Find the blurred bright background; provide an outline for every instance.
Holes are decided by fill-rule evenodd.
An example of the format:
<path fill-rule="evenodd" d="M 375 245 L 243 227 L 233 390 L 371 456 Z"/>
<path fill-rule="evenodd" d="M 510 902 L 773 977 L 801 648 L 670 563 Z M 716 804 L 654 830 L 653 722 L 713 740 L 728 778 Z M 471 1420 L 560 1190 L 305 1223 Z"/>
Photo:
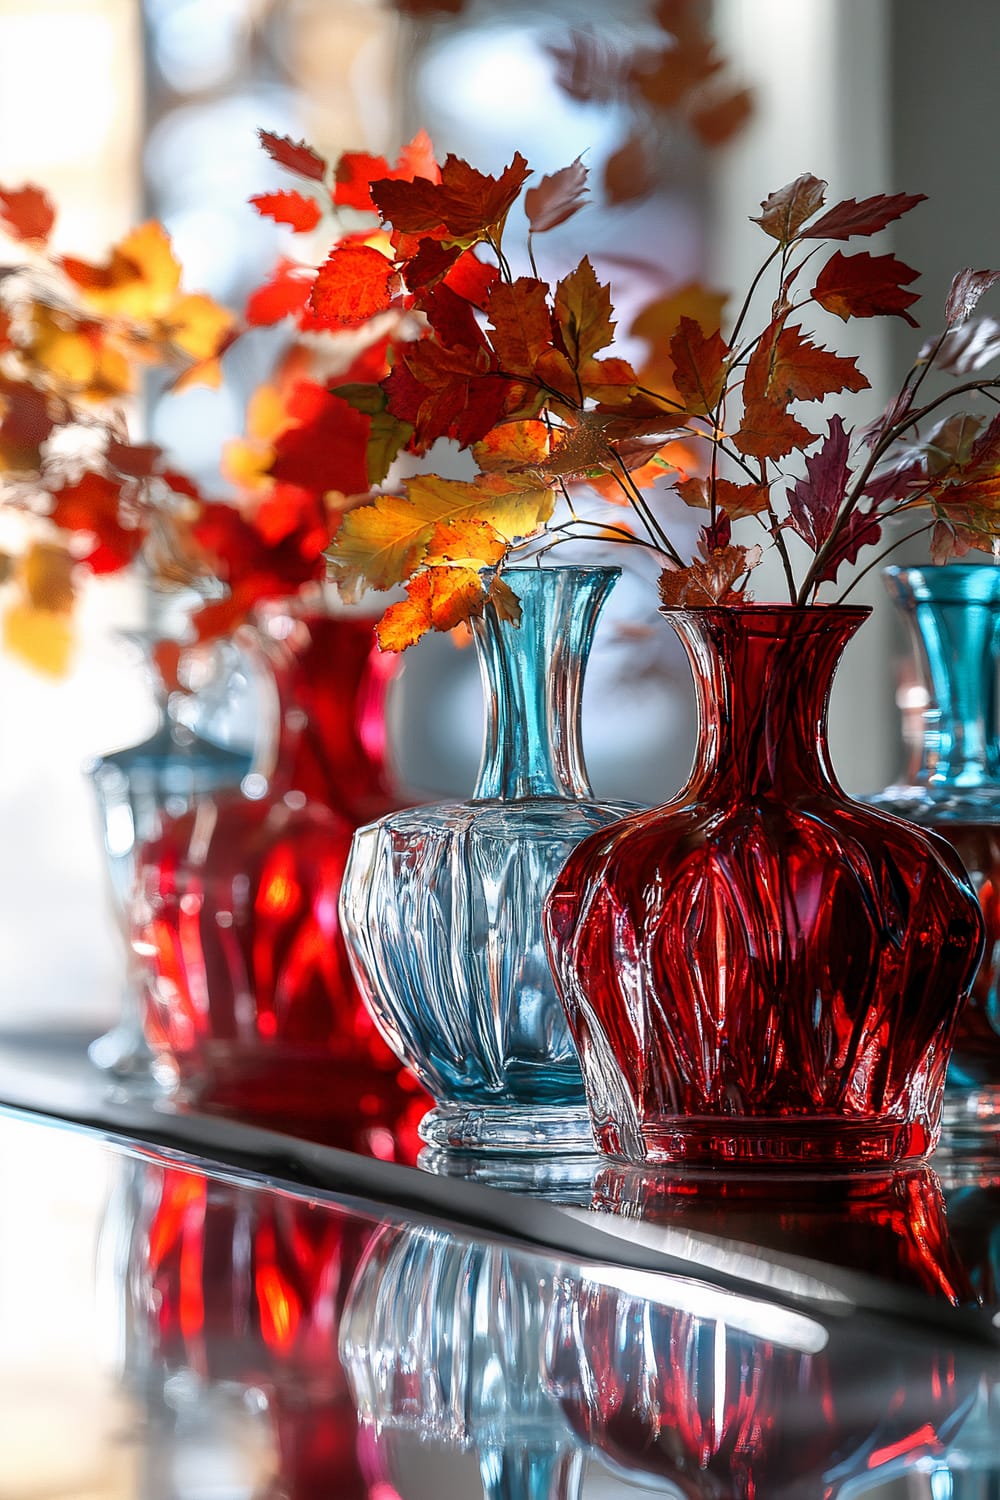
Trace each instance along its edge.
<path fill-rule="evenodd" d="M 40 183 L 59 203 L 58 248 L 98 258 L 134 222 L 153 215 L 170 231 L 188 284 L 239 309 L 286 244 L 282 231 L 247 208 L 248 197 L 278 185 L 256 136 L 257 127 L 308 139 L 330 159 L 349 148 L 390 154 L 423 125 L 438 148 L 495 171 L 520 149 L 538 173 L 554 171 L 584 152 L 593 185 L 591 206 L 547 239 L 541 271 L 559 273 L 586 252 L 614 287 L 622 327 L 642 299 L 696 277 L 721 288 L 744 286 L 760 257 L 759 231 L 747 221 L 764 196 L 806 170 L 829 180 L 833 197 L 922 190 L 932 200 L 901 224 L 892 246 L 923 273 L 925 322 L 932 325 L 954 269 L 1000 261 L 1000 210 L 989 167 L 1000 104 L 979 58 L 998 54 L 1000 13 L 991 0 L 951 0 L 942 46 L 942 8 L 928 0 L 719 0 L 701 5 L 734 88 L 752 93 L 750 117 L 728 142 L 714 147 L 613 83 L 637 48 L 663 46 L 654 0 L 522 4 L 504 0 L 96 0 L 0 0 L 0 184 Z M 94 1035 L 117 1011 L 124 955 L 108 910 L 94 808 L 80 768 L 87 757 L 138 740 L 152 728 L 152 704 L 138 659 L 115 632 L 141 619 L 146 605 L 136 585 L 118 580 L 87 586 L 71 673 L 53 681 L 0 652 L 0 1028 L 54 1026 Z M 654 622 L 649 583 L 631 577 L 619 588 L 591 667 L 584 732 L 595 789 L 601 794 L 660 801 L 677 789 L 688 767 L 694 729 L 687 670 L 668 631 Z M 410 652 L 395 708 L 397 762 L 409 782 L 444 794 L 468 794 L 479 754 L 480 692 L 474 657 L 435 637 Z M 218 483 L 221 444 L 242 429 L 245 399 L 271 367 L 281 336 L 261 329 L 227 357 L 224 386 L 137 405 L 132 435 L 156 440 L 211 491 Z M 865 646 L 848 657 L 836 695 L 834 749 L 845 784 L 862 791 L 887 782 L 899 759 L 892 622 L 882 604 Z M 858 422 L 882 405 L 912 358 L 919 334 L 874 320 L 852 324 L 848 343 L 875 387 L 844 413 Z M 627 170 L 644 182 L 641 196 L 623 195 L 622 148 L 632 141 Z M 872 574 L 858 594 L 878 602 L 882 590 Z M 625 629 L 651 627 L 636 645 Z"/>

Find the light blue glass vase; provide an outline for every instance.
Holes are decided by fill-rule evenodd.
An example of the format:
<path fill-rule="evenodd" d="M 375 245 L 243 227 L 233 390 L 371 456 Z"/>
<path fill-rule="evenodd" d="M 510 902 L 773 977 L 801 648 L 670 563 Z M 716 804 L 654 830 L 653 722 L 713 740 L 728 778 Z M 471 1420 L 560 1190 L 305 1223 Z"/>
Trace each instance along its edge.
<path fill-rule="evenodd" d="M 563 1421 L 557 1402 L 544 1388 L 541 1372 L 544 1333 L 555 1293 L 551 1282 L 532 1260 L 499 1246 L 470 1243 L 442 1230 L 416 1226 L 384 1229 L 369 1246 L 352 1283 L 340 1327 L 340 1355 L 362 1422 L 375 1431 L 384 1462 L 391 1459 L 395 1433 L 415 1434 L 422 1442 L 476 1452 L 485 1500 L 580 1500 L 584 1464 L 579 1443 Z"/>
<path fill-rule="evenodd" d="M 341 921 L 359 984 L 375 1021 L 398 1056 L 415 1072 L 437 1103 L 421 1124 L 422 1139 L 440 1149 L 504 1152 L 594 1150 L 580 1067 L 548 966 L 541 921 L 543 900 L 568 854 L 581 839 L 632 810 L 627 804 L 594 802 L 585 768 L 579 729 L 583 675 L 597 620 L 620 571 L 612 568 L 526 568 L 504 572 L 522 605 L 520 626 L 500 620 L 490 605 L 474 628 L 486 699 L 485 745 L 473 799 L 395 812 L 357 831 L 341 896 Z"/>
<path fill-rule="evenodd" d="M 976 890 L 987 926 L 986 950 L 969 1002 L 959 1018 L 946 1089 L 944 1117 L 946 1131 L 968 1127 L 1000 1131 L 1000 746 L 997 717 L 997 675 L 1000 668 L 1000 567 L 989 563 L 885 569 L 884 578 L 888 591 L 907 623 L 919 676 L 918 693 L 923 711 L 911 727 L 911 763 L 899 781 L 868 802 L 940 833 L 958 850 Z"/>

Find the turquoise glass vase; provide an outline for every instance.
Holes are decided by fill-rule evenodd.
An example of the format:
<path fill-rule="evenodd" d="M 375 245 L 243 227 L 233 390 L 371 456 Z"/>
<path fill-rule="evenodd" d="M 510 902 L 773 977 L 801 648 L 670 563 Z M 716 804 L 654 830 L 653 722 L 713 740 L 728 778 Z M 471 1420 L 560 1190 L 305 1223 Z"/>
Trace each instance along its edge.
<path fill-rule="evenodd" d="M 868 801 L 875 806 L 936 830 L 958 850 L 978 896 L 986 925 L 986 950 L 967 1005 L 960 1016 L 946 1086 L 944 1120 L 946 1129 L 967 1126 L 1000 1130 L 1000 747 L 997 718 L 997 675 L 1000 664 L 1000 567 L 985 563 L 922 568 L 889 567 L 884 573 L 885 585 L 907 624 L 926 705 L 912 748 L 911 763 L 899 781 Z"/>
<path fill-rule="evenodd" d="M 378 1027 L 397 1054 L 418 1076 L 437 1103 L 419 1127 L 423 1140 L 440 1149 L 502 1152 L 594 1149 L 580 1068 L 547 961 L 542 930 L 542 903 L 563 862 L 578 842 L 631 810 L 623 804 L 595 802 L 587 778 L 579 733 L 583 673 L 600 612 L 620 572 L 616 568 L 508 569 L 505 574 L 522 604 L 519 627 L 499 618 L 490 604 L 474 628 L 486 699 L 485 745 L 474 797 L 389 814 L 356 833 L 341 896 L 341 919 L 356 977 Z"/>

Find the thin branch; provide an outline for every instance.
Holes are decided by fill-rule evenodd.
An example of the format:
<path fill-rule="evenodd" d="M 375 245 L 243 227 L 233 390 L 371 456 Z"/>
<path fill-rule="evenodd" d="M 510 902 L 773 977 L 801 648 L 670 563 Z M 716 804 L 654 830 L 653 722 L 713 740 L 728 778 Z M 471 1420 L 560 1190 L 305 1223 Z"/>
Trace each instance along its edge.
<path fill-rule="evenodd" d="M 915 529 L 902 538 L 897 538 L 876 554 L 855 576 L 850 583 L 838 597 L 834 603 L 840 605 L 863 577 L 900 546 L 932 529 L 935 523 L 933 519 L 920 527 Z"/>

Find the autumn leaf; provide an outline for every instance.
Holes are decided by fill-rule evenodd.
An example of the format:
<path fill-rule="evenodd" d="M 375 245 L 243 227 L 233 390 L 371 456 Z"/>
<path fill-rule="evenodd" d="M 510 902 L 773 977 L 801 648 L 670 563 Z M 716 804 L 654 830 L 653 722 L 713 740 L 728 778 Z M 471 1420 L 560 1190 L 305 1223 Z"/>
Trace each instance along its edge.
<path fill-rule="evenodd" d="M 689 283 L 675 291 L 655 299 L 644 307 L 635 318 L 629 330 L 630 335 L 647 340 L 651 352 L 639 371 L 640 383 L 647 389 L 655 390 L 668 404 L 672 399 L 682 406 L 680 394 L 674 383 L 674 366 L 669 344 L 683 317 L 689 317 L 705 328 L 719 328 L 726 299 L 724 295 L 710 291 L 696 283 Z"/>
<path fill-rule="evenodd" d="M 811 224 L 801 229 L 798 237 L 802 239 L 810 238 L 840 240 L 873 235 L 926 199 L 924 194 L 909 195 L 900 193 L 893 195 L 880 194 L 860 201 L 851 199 L 840 202 Z"/>
<path fill-rule="evenodd" d="M 400 420 L 389 411 L 387 395 L 380 385 L 350 385 L 336 386 L 334 393 L 356 410 L 368 414 L 370 426 L 366 450 L 366 467 L 369 487 L 379 484 L 385 480 L 392 465 L 413 436 L 413 427 L 408 423 Z"/>
<path fill-rule="evenodd" d="M 734 521 L 768 510 L 769 488 L 766 484 L 738 484 L 717 477 L 714 490 L 716 503 L 725 513 L 729 520 Z M 709 508 L 711 504 L 710 482 L 706 477 L 696 476 L 681 481 L 673 486 L 684 503 L 695 508 Z"/>
<path fill-rule="evenodd" d="M 296 232 L 309 232 L 317 226 L 322 216 L 320 206 L 316 200 L 305 196 L 293 190 L 251 196 L 249 201 L 262 216 L 268 217 L 276 222 L 289 225 Z"/>
<path fill-rule="evenodd" d="M 526 487 L 495 473 L 470 482 L 445 479 L 435 475 L 415 476 L 408 481 L 406 496 L 382 495 L 346 514 L 327 554 L 331 573 L 351 598 L 367 587 L 383 591 L 408 578 L 424 561 L 437 526 L 467 520 L 484 521 L 507 542 L 533 534 L 552 513 L 553 498 L 549 490 L 534 485 Z"/>
<path fill-rule="evenodd" d="M 954 328 L 965 323 L 975 309 L 982 295 L 1000 280 L 1000 272 L 966 268 L 956 274 L 952 282 L 946 303 L 945 320 L 948 328 Z"/>
<path fill-rule="evenodd" d="M 41 466 L 41 447 L 54 432 L 57 416 L 65 417 L 45 392 L 39 390 L 29 383 L 0 377 L 0 469 L 13 473 L 35 473 Z"/>
<path fill-rule="evenodd" d="M 720 146 L 737 134 L 748 122 L 752 115 L 754 106 L 754 96 L 752 90 L 745 88 L 733 88 L 722 90 L 709 89 L 689 111 L 687 117 L 693 131 L 703 145 L 712 148 Z"/>
<path fill-rule="evenodd" d="M 509 544 L 488 522 L 478 519 L 465 519 L 438 523 L 431 534 L 425 561 L 432 564 L 441 561 L 479 568 L 496 565 L 503 557 Z"/>
<path fill-rule="evenodd" d="M 491 341 L 504 372 L 516 375 L 532 376 L 542 353 L 553 344 L 553 322 L 547 300 L 548 284 L 533 278 L 521 277 L 512 283 L 496 282 L 489 296 L 487 313 L 492 329 Z"/>
<path fill-rule="evenodd" d="M 817 553 L 830 537 L 846 493 L 849 476 L 849 437 L 839 416 L 830 418 L 827 436 L 818 452 L 806 459 L 806 474 L 788 492 L 789 526 Z"/>
<path fill-rule="evenodd" d="M 270 278 L 249 294 L 244 315 L 250 326 L 267 326 L 280 321 L 286 317 L 299 315 L 307 305 L 316 273 L 282 257 L 278 262 Z"/>
<path fill-rule="evenodd" d="M 391 168 L 384 156 L 374 156 L 360 152 L 345 152 L 339 159 L 335 168 L 333 198 L 334 204 L 372 212 L 376 211 L 370 190 L 371 182 L 379 180 L 411 180 L 421 178 L 434 182 L 440 181 L 440 171 L 437 165 L 432 144 L 426 131 L 421 129 L 401 151 L 395 167 Z"/>
<path fill-rule="evenodd" d="M 140 321 L 151 321 L 167 311 L 178 292 L 182 268 L 173 253 L 170 240 L 163 226 L 153 219 L 136 227 L 114 246 L 105 265 L 95 264 L 71 257 L 62 257 L 61 267 L 78 289 L 85 303 L 104 314 L 130 318 Z"/>
<path fill-rule="evenodd" d="M 482 614 L 485 600 L 482 581 L 477 570 L 465 567 L 442 566 L 429 569 L 421 573 L 407 585 L 407 598 L 390 606 L 375 629 L 381 649 L 390 652 L 401 652 L 417 642 L 428 630 L 445 631 Z"/>
<path fill-rule="evenodd" d="M 362 494 L 368 491 L 367 447 L 371 423 L 370 416 L 356 410 L 345 400 L 314 382 L 302 381 L 294 385 L 287 399 L 287 409 L 290 425 L 274 439 L 274 459 L 269 470 L 276 479 L 317 492 L 336 491 L 346 495 Z"/>
<path fill-rule="evenodd" d="M 68 615 L 73 609 L 75 597 L 73 578 L 74 561 L 65 548 L 49 542 L 36 541 L 29 548 L 21 562 L 19 576 L 28 600 L 33 609 Z"/>
<path fill-rule="evenodd" d="M 748 595 L 734 586 L 761 562 L 762 552 L 760 546 L 748 547 L 729 545 L 709 552 L 708 558 L 696 560 L 690 567 L 662 571 L 658 581 L 662 609 L 713 607 L 747 600 Z"/>
<path fill-rule="evenodd" d="M 0 186 L 0 226 L 14 239 L 24 242 L 43 242 L 47 240 L 55 222 L 56 212 L 53 204 L 43 189 L 31 184 L 26 184 L 17 189 L 5 189 Z"/>
<path fill-rule="evenodd" d="M 105 449 L 105 456 L 110 466 L 124 476 L 134 478 L 149 478 L 157 471 L 159 462 L 163 455 L 160 447 L 154 443 L 132 444 L 118 439 L 112 436 L 108 440 Z"/>
<path fill-rule="evenodd" d="M 866 317 L 897 314 L 913 327 L 919 326 L 906 309 L 919 298 L 919 294 L 905 291 L 905 287 L 917 278 L 919 273 L 901 262 L 893 255 L 873 256 L 867 251 L 847 257 L 837 250 L 822 270 L 810 294 L 820 306 L 846 321 L 852 317 Z"/>
<path fill-rule="evenodd" d="M 87 471 L 77 482 L 65 485 L 55 493 L 51 518 L 55 525 L 63 529 L 94 536 L 94 545 L 84 559 L 94 573 L 103 574 L 119 571 L 133 560 L 142 544 L 144 533 L 123 511 L 121 500 L 121 483 L 94 471 Z"/>
<path fill-rule="evenodd" d="M 279 136 L 260 129 L 258 135 L 261 145 L 273 161 L 299 176 L 316 181 L 323 181 L 327 170 L 327 162 L 305 141 L 295 142 L 289 137 Z"/>
<path fill-rule="evenodd" d="M 357 326 L 390 307 L 393 295 L 392 286 L 395 274 L 392 262 L 380 252 L 368 246 L 353 244 L 337 246 L 319 270 L 309 296 L 309 305 L 317 318 L 327 326 L 344 328 Z"/>
<path fill-rule="evenodd" d="M 69 669 L 72 657 L 74 639 L 72 625 L 65 613 L 36 609 L 25 599 L 15 599 L 4 612 L 2 626 L 2 643 L 5 651 L 35 670 L 56 678 L 65 676 Z"/>
<path fill-rule="evenodd" d="M 673 381 L 677 389 L 684 398 L 687 410 L 693 414 L 702 415 L 714 410 L 724 392 L 728 370 L 727 360 L 730 350 L 718 330 L 707 336 L 696 321 L 686 316 L 681 318 L 677 331 L 670 340 L 670 350 L 674 365 Z"/>
<path fill-rule="evenodd" d="M 769 196 L 761 205 L 761 216 L 751 217 L 751 222 L 758 223 L 767 235 L 786 245 L 796 237 L 805 222 L 823 205 L 827 183 L 807 173 L 801 176 Z"/>
<path fill-rule="evenodd" d="M 511 470 L 541 469 L 547 460 L 550 444 L 550 434 L 548 424 L 536 419 L 506 423 L 495 427 L 472 447 L 472 457 L 483 472 L 505 472 Z"/>
<path fill-rule="evenodd" d="M 516 152 L 513 160 L 497 178 L 481 173 L 459 158 L 450 154 L 442 165 L 440 182 L 434 183 L 419 177 L 410 182 L 388 179 L 379 180 L 371 185 L 371 195 L 384 222 L 391 223 L 394 231 L 410 234 L 423 234 L 441 230 L 439 237 L 469 244 L 501 228 L 529 173 L 528 163 Z"/>
<path fill-rule="evenodd" d="M 787 324 L 781 315 L 769 325 L 755 345 L 748 364 L 743 389 L 746 402 L 765 398 L 784 404 L 791 400 L 816 400 L 846 390 L 856 392 L 870 387 L 870 382 L 858 369 L 854 358 L 844 357 L 817 346 L 804 336 L 801 327 Z"/>
<path fill-rule="evenodd" d="M 851 512 L 842 530 L 837 531 L 834 542 L 823 566 L 816 578 L 816 583 L 835 582 L 840 568 L 844 563 L 854 565 L 863 549 L 878 543 L 881 537 L 881 521 L 873 511 L 864 512 L 859 509 Z"/>
<path fill-rule="evenodd" d="M 31 306 L 28 342 L 22 346 L 22 359 L 44 377 L 46 383 L 65 394 L 98 400 L 130 392 L 135 386 L 136 372 L 119 344 L 109 338 L 100 322 L 75 318 L 71 313 L 55 310 L 41 303 L 35 303 Z"/>
<path fill-rule="evenodd" d="M 764 398 L 746 401 L 740 429 L 732 436 L 733 444 L 742 454 L 758 458 L 777 459 L 796 449 L 806 449 L 816 440 L 817 435 L 809 431 L 790 414 L 783 404 Z"/>
<path fill-rule="evenodd" d="M 605 159 L 602 180 L 606 201 L 611 205 L 631 202 L 651 192 L 656 185 L 658 165 L 655 136 L 652 140 L 648 130 L 637 128 L 632 130 L 619 147 Z"/>
<path fill-rule="evenodd" d="M 558 282 L 554 300 L 554 311 L 569 361 L 577 370 L 590 358 L 613 341 L 616 324 L 611 319 L 612 309 L 609 285 L 599 283 L 589 258 L 585 256 L 572 273 Z"/>
<path fill-rule="evenodd" d="M 572 164 L 552 174 L 543 177 L 538 185 L 526 190 L 524 205 L 531 233 L 547 232 L 568 220 L 583 206 L 587 188 L 587 170 L 579 155 Z"/>

